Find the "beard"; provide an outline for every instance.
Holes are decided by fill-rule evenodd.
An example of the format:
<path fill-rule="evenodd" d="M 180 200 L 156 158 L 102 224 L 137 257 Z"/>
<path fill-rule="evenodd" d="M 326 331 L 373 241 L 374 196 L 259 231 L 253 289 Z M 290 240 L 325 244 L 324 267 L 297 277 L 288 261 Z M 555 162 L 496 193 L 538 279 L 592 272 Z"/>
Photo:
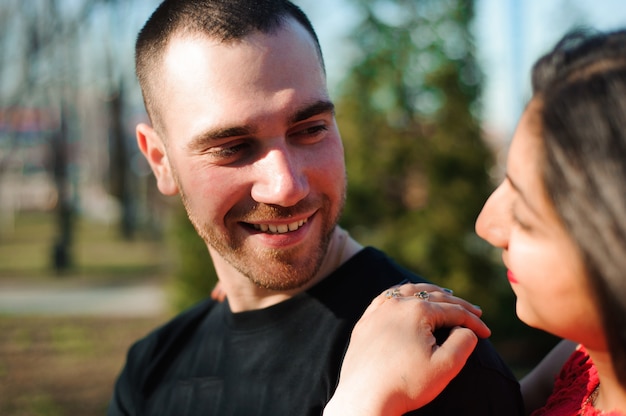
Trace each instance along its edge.
<path fill-rule="evenodd" d="M 335 207 L 327 196 L 316 202 L 306 200 L 292 207 L 280 207 L 254 203 L 248 206 L 239 206 L 232 209 L 224 218 L 225 229 L 216 227 L 209 223 L 202 223 L 194 213 L 187 198 L 180 187 L 182 200 L 190 220 L 199 235 L 212 250 L 220 256 L 235 269 L 260 288 L 277 291 L 286 291 L 301 288 L 312 280 L 320 268 L 326 255 L 334 229 L 337 225 L 345 203 L 345 186 L 342 191 L 339 203 Z M 240 234 L 232 231 L 229 227 L 245 227 L 242 223 L 251 222 L 254 218 L 271 219 L 280 219 L 291 218 L 302 212 L 311 212 L 311 206 L 317 206 L 316 221 L 321 223 L 317 230 L 309 230 L 312 234 L 305 245 L 284 249 L 274 249 L 251 244 L 247 238 L 239 238 Z"/>

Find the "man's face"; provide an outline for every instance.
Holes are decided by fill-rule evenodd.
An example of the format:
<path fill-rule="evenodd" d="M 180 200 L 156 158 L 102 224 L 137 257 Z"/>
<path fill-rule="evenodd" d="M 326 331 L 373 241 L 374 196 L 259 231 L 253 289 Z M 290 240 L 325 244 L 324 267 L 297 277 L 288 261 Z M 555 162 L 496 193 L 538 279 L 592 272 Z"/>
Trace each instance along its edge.
<path fill-rule="evenodd" d="M 223 260 L 261 287 L 276 290 L 287 290 L 301 287 L 312 279 L 324 256 L 330 236 L 338 220 L 345 198 L 345 170 L 343 150 L 318 53 L 309 34 L 296 22 L 290 22 L 273 35 L 254 33 L 241 41 L 221 43 L 201 35 L 189 35 L 172 39 L 163 62 L 158 107 L 162 128 L 160 139 L 155 132 L 143 135 L 138 127 L 139 145 L 150 162 L 157 178 L 159 189 L 166 194 L 180 193 L 190 219 L 209 247 L 215 260 Z"/>

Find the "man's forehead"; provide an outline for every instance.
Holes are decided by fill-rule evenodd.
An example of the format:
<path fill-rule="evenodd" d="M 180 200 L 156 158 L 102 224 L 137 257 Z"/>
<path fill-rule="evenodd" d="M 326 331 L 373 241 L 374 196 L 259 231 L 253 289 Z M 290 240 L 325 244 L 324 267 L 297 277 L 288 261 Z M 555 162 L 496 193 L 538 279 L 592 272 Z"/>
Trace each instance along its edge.
<path fill-rule="evenodd" d="M 181 83 L 187 82 L 183 77 L 195 77 L 199 80 L 210 81 L 214 84 L 233 80 L 238 77 L 237 82 L 244 82 L 248 79 L 267 76 L 269 72 L 279 72 L 283 78 L 295 78 L 295 71 L 305 71 L 307 77 L 319 78 L 325 87 L 326 82 L 323 64 L 315 43 L 308 32 L 296 21 L 285 25 L 279 31 L 267 33 L 254 32 L 243 38 L 235 40 L 223 41 L 202 33 L 181 33 L 171 39 L 161 63 L 161 71 L 166 78 L 161 81 Z"/>
<path fill-rule="evenodd" d="M 165 48 L 162 57 L 161 64 L 171 55 L 176 54 L 178 59 L 184 59 L 186 53 L 203 48 L 212 48 L 222 53 L 232 52 L 240 48 L 246 48 L 255 50 L 259 53 L 275 53 L 280 59 L 280 52 L 289 47 L 300 50 L 304 49 L 315 54 L 322 71 L 325 75 L 325 70 L 323 60 L 319 46 L 313 36 L 303 25 L 293 18 L 287 18 L 280 25 L 266 32 L 255 30 L 239 38 L 225 39 L 202 30 L 180 30 L 172 34 Z"/>

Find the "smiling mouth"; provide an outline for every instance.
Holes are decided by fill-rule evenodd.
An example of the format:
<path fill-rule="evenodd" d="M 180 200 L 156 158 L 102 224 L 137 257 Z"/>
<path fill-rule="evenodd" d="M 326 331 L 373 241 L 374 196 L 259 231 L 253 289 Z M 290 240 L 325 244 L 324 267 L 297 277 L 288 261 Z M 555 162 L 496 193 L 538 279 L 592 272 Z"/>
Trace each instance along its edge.
<path fill-rule="evenodd" d="M 276 224 L 252 224 L 254 229 L 265 233 L 274 234 L 282 234 L 298 230 L 302 226 L 307 223 L 307 219 L 303 220 L 297 221 L 287 224 L 274 225 Z"/>

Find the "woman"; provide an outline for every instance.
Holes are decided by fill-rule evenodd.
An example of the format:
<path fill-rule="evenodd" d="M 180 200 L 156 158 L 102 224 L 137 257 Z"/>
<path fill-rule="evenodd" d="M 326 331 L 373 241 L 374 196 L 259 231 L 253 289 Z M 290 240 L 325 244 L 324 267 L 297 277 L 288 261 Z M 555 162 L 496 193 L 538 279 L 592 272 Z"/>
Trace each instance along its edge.
<path fill-rule="evenodd" d="M 509 281 L 517 297 L 517 315 L 527 324 L 572 341 L 564 344 L 521 383 L 528 412 L 537 415 L 626 415 L 626 249 L 626 30 L 603 34 L 571 33 L 535 64 L 532 73 L 533 95 L 520 121 L 509 150 L 506 177 L 486 203 L 476 223 L 477 234 L 501 250 Z M 462 344 L 473 346 L 475 339 L 464 330 L 464 339 L 454 338 L 437 347 L 432 338 L 432 328 L 441 325 L 443 313 L 435 304 L 411 295 L 425 289 L 407 286 L 375 300 L 355 329 L 336 393 L 324 414 L 400 414 L 423 405 L 440 391 L 462 365 L 468 354 Z M 555 386 L 547 402 L 542 385 L 556 363 L 561 363 L 567 359 L 555 381 L 549 376 L 547 386 Z M 397 358 L 377 354 L 376 345 L 397 343 Z M 445 302 L 451 299 L 438 290 L 428 300 Z M 460 319 L 450 318 L 445 324 L 466 326 Z M 441 365 L 440 354 L 449 358 L 447 365 Z M 396 331 L 386 330 L 390 324 L 398 327 Z M 383 331 L 385 337 L 375 337 Z"/>

